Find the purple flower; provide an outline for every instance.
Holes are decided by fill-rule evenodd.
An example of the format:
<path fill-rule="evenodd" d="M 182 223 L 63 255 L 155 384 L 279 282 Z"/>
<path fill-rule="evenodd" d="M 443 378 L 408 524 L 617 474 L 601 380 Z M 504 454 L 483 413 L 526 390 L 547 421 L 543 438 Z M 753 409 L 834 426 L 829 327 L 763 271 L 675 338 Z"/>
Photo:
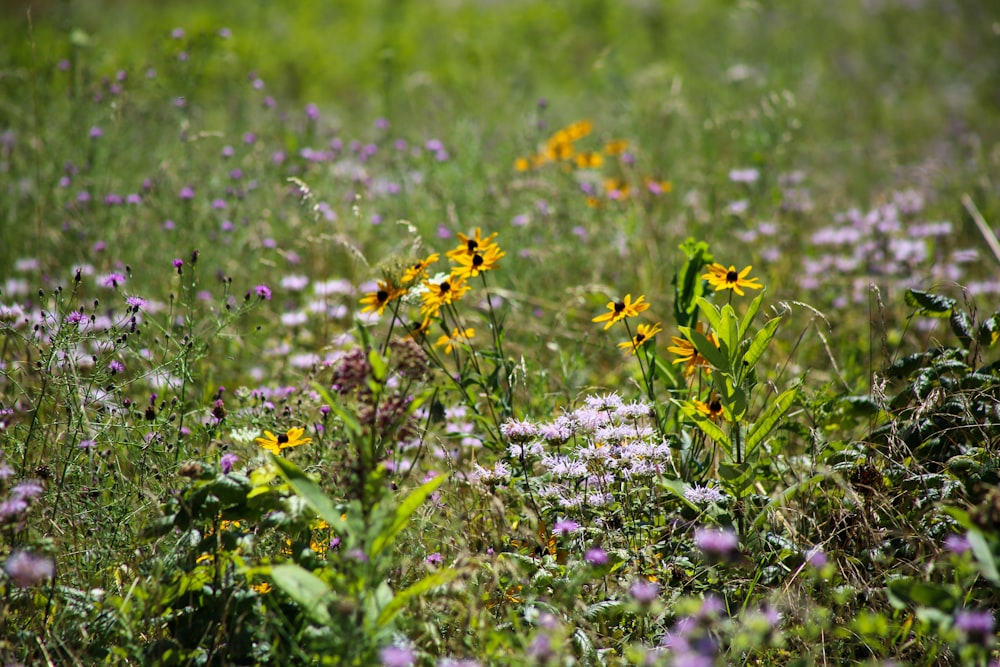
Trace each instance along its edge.
<path fill-rule="evenodd" d="M 178 28 L 173 29 L 171 33 L 171 37 L 176 40 L 184 39 L 185 33 L 184 28 Z"/>
<path fill-rule="evenodd" d="M 602 566 L 608 564 L 608 554 L 601 548 L 596 546 L 587 550 L 584 555 L 584 559 L 590 566 Z"/>
<path fill-rule="evenodd" d="M 252 132 L 246 132 L 243 136 L 243 140 L 245 144 L 251 145 L 256 142 L 256 135 Z"/>
<path fill-rule="evenodd" d="M 437 552 L 431 554 L 426 557 L 425 562 L 432 565 L 438 565 L 443 562 L 443 558 L 441 554 Z"/>
<path fill-rule="evenodd" d="M 403 647 L 393 646 L 388 646 L 380 650 L 380 658 L 382 667 L 409 667 L 414 664 L 415 656 L 411 650 Z"/>
<path fill-rule="evenodd" d="M 100 138 L 103 134 L 103 130 L 97 126 L 93 126 L 89 132 L 89 138 L 94 139 Z"/>
<path fill-rule="evenodd" d="M 101 283 L 104 287 L 117 288 L 120 284 L 124 284 L 126 280 L 125 276 L 117 272 L 113 272 L 108 274 L 101 279 Z"/>
<path fill-rule="evenodd" d="M 232 470 L 234 465 L 238 460 L 238 456 L 232 452 L 225 452 L 220 459 L 220 468 L 223 474 L 228 475 Z"/>
<path fill-rule="evenodd" d="M 10 555 L 4 564 L 4 570 L 16 586 L 23 587 L 29 587 L 37 585 L 54 576 L 55 567 L 52 560 L 43 556 L 39 556 L 23 551 L 19 551 Z"/>
<path fill-rule="evenodd" d="M 182 200 L 190 200 L 194 198 L 195 192 L 193 188 L 189 185 L 185 185 L 180 191 L 178 196 Z"/>
<path fill-rule="evenodd" d="M 128 306 L 136 310 L 145 307 L 147 303 L 143 298 L 136 296 L 130 296 L 126 298 L 126 302 Z"/>
<path fill-rule="evenodd" d="M 20 517 L 20 515 L 27 511 L 29 504 L 25 499 L 18 497 L 12 497 L 0 503 L 0 525 L 11 523 Z"/>
<path fill-rule="evenodd" d="M 96 447 L 97 444 L 95 440 L 91 439 L 84 439 L 77 445 L 79 449 L 82 449 L 88 451 Z"/>
<path fill-rule="evenodd" d="M 140 195 L 136 193 L 132 193 L 127 195 L 126 199 L 126 203 L 133 205 L 137 205 L 143 203 Z"/>
<path fill-rule="evenodd" d="M 562 535 L 568 535 L 578 530 L 580 526 L 577 522 L 565 519 L 560 519 L 553 527 L 553 532 Z"/>
<path fill-rule="evenodd" d="M 112 360 L 108 365 L 108 369 L 113 373 L 111 374 L 121 373 L 125 371 L 125 367 L 123 363 L 118 360 Z"/>
<path fill-rule="evenodd" d="M 318 120 L 320 113 L 318 107 L 314 104 L 310 103 L 306 105 L 305 110 L 306 115 L 309 120 L 314 121 Z"/>
<path fill-rule="evenodd" d="M 334 536 L 329 543 L 329 549 L 337 549 L 341 543 L 341 538 L 338 536 Z"/>
<path fill-rule="evenodd" d="M 264 300 L 270 300 L 272 297 L 272 293 L 269 287 L 262 284 L 255 286 L 254 291 L 256 295 L 260 298 Z"/>
<path fill-rule="evenodd" d="M 220 198 L 216 198 L 211 202 L 211 207 L 216 210 L 222 210 L 227 208 L 227 204 L 226 201 Z"/>
<path fill-rule="evenodd" d="M 946 537 L 943 543 L 944 548 L 952 553 L 959 555 L 963 554 L 971 549 L 971 543 L 966 535 L 961 535 L 953 534 Z"/>
<path fill-rule="evenodd" d="M 700 528 L 695 531 L 694 540 L 696 547 L 709 557 L 726 559 L 732 557 L 738 547 L 738 537 L 731 530 L 708 528 Z"/>
<path fill-rule="evenodd" d="M 501 424 L 500 429 L 502 434 L 508 441 L 518 443 L 526 442 L 537 436 L 538 432 L 537 426 L 533 423 L 526 420 L 510 420 Z"/>
<path fill-rule="evenodd" d="M 815 568 L 822 568 L 827 564 L 828 560 L 826 555 L 820 546 L 814 546 L 805 553 L 805 562 L 809 565 Z"/>
<path fill-rule="evenodd" d="M 957 614 L 954 623 L 956 628 L 960 630 L 969 642 L 986 646 L 992 643 L 994 624 L 993 612 L 989 610 L 977 610 L 969 611 L 963 610 Z"/>
<path fill-rule="evenodd" d="M 33 480 L 27 480 L 20 483 L 13 488 L 10 495 L 27 500 L 32 500 L 42 493 L 43 487 L 40 482 Z"/>
<path fill-rule="evenodd" d="M 641 604 L 647 605 L 652 603 L 657 597 L 659 590 L 659 585 L 658 583 L 642 579 L 636 579 L 631 585 L 629 591 L 632 598 Z"/>

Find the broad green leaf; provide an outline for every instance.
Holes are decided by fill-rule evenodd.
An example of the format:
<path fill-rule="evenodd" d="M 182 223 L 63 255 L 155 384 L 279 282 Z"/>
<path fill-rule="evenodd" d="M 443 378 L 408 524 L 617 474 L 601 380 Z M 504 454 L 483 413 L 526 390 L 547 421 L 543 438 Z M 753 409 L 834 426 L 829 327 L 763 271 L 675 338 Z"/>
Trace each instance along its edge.
<path fill-rule="evenodd" d="M 347 522 L 341 518 L 342 512 L 337 509 L 333 502 L 322 490 L 318 485 L 314 482 L 297 466 L 283 457 L 271 454 L 271 459 L 294 492 L 309 504 L 317 513 L 323 519 L 337 532 L 343 535 L 347 533 Z"/>
<path fill-rule="evenodd" d="M 908 289 L 905 298 L 906 304 L 916 309 L 919 314 L 931 317 L 946 317 L 950 314 L 956 303 L 954 299 L 913 289 Z"/>
<path fill-rule="evenodd" d="M 969 349 L 975 335 L 973 331 L 973 322 L 967 313 L 959 309 L 953 309 L 949 319 L 952 330 L 966 349 Z"/>
<path fill-rule="evenodd" d="M 730 369 L 737 369 L 739 364 L 738 353 L 741 339 L 739 335 L 739 320 L 734 309 L 728 304 L 723 307 L 721 312 L 722 316 L 721 322 L 723 329 L 719 331 L 716 331 L 721 343 L 726 349 L 730 361 L 729 365 Z"/>
<path fill-rule="evenodd" d="M 698 297 L 697 302 L 701 313 L 705 318 L 712 330 L 718 334 L 722 326 L 721 321 L 721 311 L 712 303 L 703 297 Z"/>
<path fill-rule="evenodd" d="M 710 364 L 721 371 L 727 373 L 731 371 L 728 353 L 718 347 L 704 335 L 696 330 L 685 327 L 681 330 L 692 343 L 699 354 L 707 359 Z"/>
<path fill-rule="evenodd" d="M 727 455 L 731 455 L 732 449 L 729 438 L 721 428 L 699 411 L 693 403 L 686 401 L 675 401 L 681 411 L 697 425 L 702 431 L 723 448 Z"/>
<path fill-rule="evenodd" d="M 385 526 L 372 542 L 370 557 L 374 559 L 386 548 L 405 527 L 411 516 L 422 503 L 447 479 L 447 475 L 439 475 L 414 490 L 399 504 L 394 513 L 391 523 Z"/>
<path fill-rule="evenodd" d="M 750 346 L 747 350 L 744 356 L 742 368 L 749 369 L 753 367 L 767 348 L 774 336 L 781 321 L 781 317 L 775 317 L 769 320 L 765 326 L 756 333 Z"/>
<path fill-rule="evenodd" d="M 387 377 L 388 365 L 386 359 L 374 348 L 368 353 L 368 360 L 372 371 L 372 375 L 375 381 L 380 385 L 384 383 Z"/>
<path fill-rule="evenodd" d="M 719 476 L 726 489 L 736 498 L 743 498 L 756 480 L 756 459 L 752 458 L 738 464 L 730 461 L 719 462 Z"/>
<path fill-rule="evenodd" d="M 900 600 L 916 606 L 934 608 L 948 612 L 952 611 L 957 604 L 960 593 L 955 586 L 935 584 L 912 578 L 903 578 L 889 582 L 887 588 L 889 593 Z"/>
<path fill-rule="evenodd" d="M 996 314 L 984 320 L 980 325 L 977 332 L 977 339 L 980 345 L 988 347 L 993 345 L 1000 337 L 1000 314 Z"/>
<path fill-rule="evenodd" d="M 981 573 L 984 577 L 995 585 L 1000 585 L 1000 574 L 993 553 L 982 532 L 977 529 L 970 529 L 967 535 L 972 551 L 976 558 Z"/>
<path fill-rule="evenodd" d="M 799 386 L 794 386 L 778 396 L 757 420 L 749 432 L 745 449 L 749 453 L 755 450 L 757 446 L 761 444 L 767 436 L 771 432 L 795 401 L 799 390 Z"/>
<path fill-rule="evenodd" d="M 269 576 L 275 585 L 302 608 L 304 612 L 316 622 L 322 625 L 331 626 L 333 620 L 326 605 L 331 598 L 331 590 L 325 582 L 311 572 L 296 564 L 286 563 L 256 570 Z"/>
<path fill-rule="evenodd" d="M 395 595 L 391 601 L 382 609 L 378 616 L 377 625 L 382 627 L 391 622 L 399 612 L 403 610 L 409 601 L 433 589 L 448 583 L 458 575 L 458 571 L 452 568 L 446 568 L 432 573 Z"/>

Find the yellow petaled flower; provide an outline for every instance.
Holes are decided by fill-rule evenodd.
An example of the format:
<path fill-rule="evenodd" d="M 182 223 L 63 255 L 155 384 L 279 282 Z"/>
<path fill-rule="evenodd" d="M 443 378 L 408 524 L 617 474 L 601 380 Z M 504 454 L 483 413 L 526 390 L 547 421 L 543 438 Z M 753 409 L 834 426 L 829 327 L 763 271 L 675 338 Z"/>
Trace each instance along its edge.
<path fill-rule="evenodd" d="M 623 153 L 627 150 L 629 143 L 625 140 L 612 140 L 607 143 L 604 148 L 605 153 L 610 156 L 615 156 Z"/>
<path fill-rule="evenodd" d="M 575 160 L 577 167 L 582 169 L 593 168 L 599 168 L 603 163 L 603 158 L 600 153 L 592 152 L 587 153 L 581 153 L 577 155 Z"/>
<path fill-rule="evenodd" d="M 528 158 L 520 157 L 515 160 L 514 166 L 515 170 L 520 172 L 527 171 L 532 168 L 532 162 Z"/>
<path fill-rule="evenodd" d="M 586 120 L 582 120 L 573 123 L 565 128 L 564 130 L 570 141 L 576 141 L 590 134 L 592 130 L 592 123 Z"/>
<path fill-rule="evenodd" d="M 311 438 L 307 437 L 302 437 L 304 433 L 304 429 L 299 427 L 294 427 L 289 429 L 286 433 L 276 435 L 265 429 L 264 437 L 259 437 L 255 439 L 257 444 L 274 454 L 278 454 L 281 450 L 311 443 Z"/>
<path fill-rule="evenodd" d="M 430 319 L 424 319 L 424 320 L 412 322 L 409 326 L 407 336 L 412 339 L 418 342 L 423 339 L 430 327 Z"/>
<path fill-rule="evenodd" d="M 745 295 L 741 288 L 756 289 L 762 289 L 763 285 L 759 284 L 758 279 L 747 277 L 753 266 L 748 266 L 738 273 L 735 267 L 731 265 L 728 269 L 721 264 L 713 263 L 706 268 L 708 272 L 701 277 L 706 280 L 718 291 L 725 289 L 730 289 L 740 296 Z"/>
<path fill-rule="evenodd" d="M 550 161 L 568 160 L 574 157 L 574 148 L 572 144 L 568 142 L 550 142 L 546 145 L 545 156 Z"/>
<path fill-rule="evenodd" d="M 254 591 L 261 595 L 267 594 L 273 589 L 269 582 L 263 582 L 262 583 L 256 584 L 251 587 Z"/>
<path fill-rule="evenodd" d="M 429 281 L 424 282 L 426 289 L 422 296 L 422 303 L 420 311 L 424 316 L 425 321 L 437 316 L 441 307 L 452 303 L 459 299 L 470 289 L 464 278 L 452 276 L 438 283 L 433 283 Z"/>
<path fill-rule="evenodd" d="M 439 253 L 433 253 L 423 260 L 419 260 L 406 269 L 402 278 L 402 283 L 408 283 L 421 276 L 426 275 L 427 268 L 439 259 Z"/>
<path fill-rule="evenodd" d="M 629 196 L 630 190 L 629 184 L 619 178 L 609 178 L 604 181 L 604 189 L 609 198 L 614 199 L 624 199 Z"/>
<path fill-rule="evenodd" d="M 481 229 L 477 226 L 473 236 L 467 236 L 462 233 L 457 233 L 461 244 L 446 254 L 449 258 L 454 259 L 462 255 L 471 255 L 476 252 L 482 253 L 486 251 L 498 234 L 496 232 L 483 239 L 481 233 Z"/>
<path fill-rule="evenodd" d="M 605 331 L 615 323 L 628 317 L 633 317 L 649 308 L 649 304 L 644 301 L 644 296 L 640 295 L 633 303 L 631 299 L 631 294 L 627 294 L 623 301 L 612 301 L 607 304 L 608 312 L 593 318 L 592 322 L 606 322 L 604 329 Z"/>
<path fill-rule="evenodd" d="M 715 420 L 723 416 L 723 407 L 718 395 L 713 394 L 707 403 L 695 399 L 693 403 L 697 410 L 711 420 Z"/>
<path fill-rule="evenodd" d="M 378 289 L 368 294 L 359 301 L 365 305 L 361 313 L 374 312 L 381 316 L 385 308 L 388 303 L 404 294 L 406 290 L 400 290 L 394 287 L 388 282 L 378 281 Z"/>
<path fill-rule="evenodd" d="M 618 347 L 622 349 L 626 354 L 634 355 L 639 347 L 646 343 L 662 330 L 659 322 L 652 325 L 640 324 L 637 327 L 637 332 L 633 338 L 628 341 L 619 343 Z"/>
<path fill-rule="evenodd" d="M 468 254 L 458 254 L 453 259 L 458 265 L 452 269 L 452 276 L 460 278 L 469 278 L 476 277 L 482 272 L 496 268 L 498 261 L 506 254 L 495 244 L 490 244 L 486 249 Z"/>
<path fill-rule="evenodd" d="M 465 343 L 475 336 L 475 331 L 472 327 L 462 330 L 455 328 L 450 336 L 446 335 L 442 335 L 435 343 L 435 347 L 445 347 L 445 354 L 451 354 L 455 346 Z"/>
<path fill-rule="evenodd" d="M 667 348 L 667 351 L 679 356 L 672 362 L 675 364 L 686 363 L 685 376 L 691 376 L 697 369 L 710 365 L 706 358 L 698 352 L 693 343 L 684 338 L 674 336 L 670 337 L 674 345 Z M 706 337 L 717 347 L 719 347 L 719 342 L 715 333 L 711 333 Z M 699 322 L 696 329 L 699 333 L 703 332 L 703 325 Z"/>

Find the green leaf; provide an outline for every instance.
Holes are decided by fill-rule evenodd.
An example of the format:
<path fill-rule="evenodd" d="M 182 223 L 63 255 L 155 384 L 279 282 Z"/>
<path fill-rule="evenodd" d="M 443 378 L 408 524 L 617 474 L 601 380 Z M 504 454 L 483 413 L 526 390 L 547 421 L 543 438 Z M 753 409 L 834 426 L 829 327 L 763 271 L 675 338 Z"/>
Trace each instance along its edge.
<path fill-rule="evenodd" d="M 1000 314 L 995 314 L 982 322 L 979 327 L 977 333 L 977 338 L 979 345 L 987 347 L 992 346 L 1000 337 Z"/>
<path fill-rule="evenodd" d="M 756 333 L 750 346 L 744 355 L 742 368 L 744 373 L 755 365 L 772 340 L 781 321 L 781 317 L 774 317 L 760 330 Z"/>
<path fill-rule="evenodd" d="M 949 319 L 952 330 L 966 349 L 970 348 L 975 335 L 973 331 L 973 323 L 967 312 L 954 308 Z"/>
<path fill-rule="evenodd" d="M 750 327 L 761 306 L 765 289 L 751 301 L 744 315 L 739 327 L 739 335 L 740 341 L 746 337 Z"/>
<path fill-rule="evenodd" d="M 958 602 L 959 594 L 957 587 L 930 583 L 912 578 L 903 578 L 889 582 L 887 589 L 891 600 L 893 596 L 899 601 L 921 607 L 935 608 L 947 612 L 953 611 Z"/>
<path fill-rule="evenodd" d="M 766 410 L 757 420 L 749 432 L 746 444 L 746 450 L 749 455 L 757 446 L 762 443 L 795 401 L 800 387 L 796 385 L 782 393 L 770 404 Z"/>
<path fill-rule="evenodd" d="M 447 475 L 440 475 L 425 483 L 410 493 L 395 510 L 392 520 L 375 538 L 372 543 L 370 557 L 374 559 L 386 548 L 405 527 L 410 517 L 423 502 L 447 479 Z"/>
<path fill-rule="evenodd" d="M 715 344 L 704 335 L 696 330 L 685 327 L 682 327 L 682 331 L 692 343 L 697 351 L 714 367 L 725 373 L 729 373 L 731 369 L 727 352 L 715 346 Z"/>
<path fill-rule="evenodd" d="M 967 535 L 972 551 L 976 558 L 980 571 L 984 578 L 996 585 L 1000 585 L 1000 572 L 998 572 L 997 565 L 990 547 L 981 531 L 977 529 L 970 529 Z"/>
<path fill-rule="evenodd" d="M 361 424 L 353 414 L 344 409 L 341 405 L 339 400 L 331 395 L 327 388 L 317 382 L 313 382 L 312 387 L 321 397 L 330 408 L 333 413 L 341 420 L 346 430 L 353 436 L 361 434 L 363 430 Z"/>
<path fill-rule="evenodd" d="M 699 297 L 697 301 L 701 314 L 704 316 L 711 329 L 718 334 L 722 328 L 721 317 L 721 311 L 712 303 L 703 297 Z"/>
<path fill-rule="evenodd" d="M 731 456 L 732 448 L 729 438 L 721 428 L 699 411 L 693 403 L 686 401 L 675 401 L 681 411 L 715 442 L 722 446 L 727 455 Z"/>
<path fill-rule="evenodd" d="M 314 482 L 297 466 L 283 457 L 271 454 L 271 459 L 294 492 L 304 500 L 324 520 L 337 532 L 343 535 L 347 533 L 347 522 L 341 518 L 342 512 L 337 509 L 333 502 L 322 490 L 318 485 Z"/>
<path fill-rule="evenodd" d="M 311 572 L 296 564 L 289 563 L 270 566 L 269 568 L 260 568 L 254 571 L 268 575 L 276 586 L 300 606 L 305 613 L 313 620 L 321 625 L 330 626 L 333 620 L 326 605 L 332 598 L 332 592 L 326 583 Z"/>
<path fill-rule="evenodd" d="M 383 627 L 392 621 L 399 612 L 403 610 L 409 601 L 433 589 L 448 583 L 458 575 L 458 571 L 452 568 L 446 568 L 432 573 L 395 595 L 389 603 L 383 608 L 378 616 L 377 625 Z"/>
<path fill-rule="evenodd" d="M 730 360 L 729 369 L 735 369 L 739 367 L 738 353 L 741 339 L 739 335 L 739 321 L 734 309 L 728 304 L 723 307 L 721 312 L 723 329 L 722 331 L 716 331 L 720 341 L 721 347 L 725 348 Z"/>
<path fill-rule="evenodd" d="M 916 309 L 919 314 L 931 317 L 946 317 L 950 314 L 956 303 L 954 299 L 917 290 L 909 289 L 905 296 L 905 302 L 911 307 Z"/>
<path fill-rule="evenodd" d="M 673 279 L 674 289 L 674 311 L 676 323 L 680 326 L 694 326 L 697 316 L 697 300 L 704 292 L 705 283 L 700 276 L 705 265 L 713 261 L 708 244 L 702 241 L 696 241 L 692 238 L 688 238 L 679 248 L 686 253 L 686 259 Z"/>

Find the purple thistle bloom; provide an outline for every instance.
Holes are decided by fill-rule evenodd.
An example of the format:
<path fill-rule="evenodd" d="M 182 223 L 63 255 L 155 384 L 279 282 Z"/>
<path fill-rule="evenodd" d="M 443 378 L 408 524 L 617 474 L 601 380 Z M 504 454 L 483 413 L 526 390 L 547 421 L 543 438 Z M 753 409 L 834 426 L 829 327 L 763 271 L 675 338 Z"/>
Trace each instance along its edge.
<path fill-rule="evenodd" d="M 225 452 L 220 459 L 220 468 L 223 474 L 229 474 L 232 470 L 234 465 L 238 460 L 238 456 L 232 452 Z"/>
<path fill-rule="evenodd" d="M 185 200 L 189 200 L 193 199 L 195 195 L 195 190 L 189 185 L 185 185 L 180 191 L 178 195 L 180 199 Z"/>
<path fill-rule="evenodd" d="M 823 568 L 827 563 L 827 557 L 826 555 L 820 546 L 815 546 L 808 550 L 805 556 L 805 562 L 811 566 L 817 568 Z"/>
<path fill-rule="evenodd" d="M 629 591 L 633 599 L 642 604 L 651 604 L 656 598 L 660 588 L 658 583 L 641 579 L 637 579 L 631 585 Z"/>
<path fill-rule="evenodd" d="M 145 307 L 147 303 L 143 298 L 136 296 L 129 296 L 126 300 L 127 305 L 135 309 L 139 309 Z"/>
<path fill-rule="evenodd" d="M 94 449 L 97 444 L 95 440 L 91 439 L 84 439 L 76 446 L 79 448 L 88 451 Z"/>
<path fill-rule="evenodd" d="M 592 547 L 585 552 L 584 559 L 590 566 L 602 566 L 607 564 L 608 560 L 608 555 L 601 547 Z"/>
<path fill-rule="evenodd" d="M 306 115 L 309 120 L 314 121 L 318 120 L 320 113 L 318 108 L 314 103 L 310 103 L 306 105 L 305 110 Z"/>
<path fill-rule="evenodd" d="M 270 300 L 272 297 L 272 293 L 269 287 L 262 284 L 255 286 L 254 291 L 256 295 L 260 298 L 264 300 Z"/>
<path fill-rule="evenodd" d="M 969 642 L 986 646 L 992 643 L 994 626 L 995 622 L 992 611 L 988 610 L 975 610 L 969 611 L 963 610 L 956 615 L 955 622 L 955 627 L 961 631 Z"/>
<path fill-rule="evenodd" d="M 566 519 L 560 519 L 553 527 L 553 532 L 562 535 L 567 535 L 577 531 L 580 527 L 578 523 L 574 521 Z"/>
<path fill-rule="evenodd" d="M 125 372 L 125 367 L 123 363 L 118 360 L 113 360 L 108 364 L 108 368 L 113 374 Z"/>
<path fill-rule="evenodd" d="M 105 287 L 116 288 L 121 284 L 124 284 L 126 279 L 124 275 L 116 272 L 113 272 L 108 274 L 101 279 L 101 285 Z"/>
<path fill-rule="evenodd" d="M 142 203 L 142 200 L 140 195 L 136 193 L 132 193 L 127 195 L 126 199 L 126 203 L 133 205 L 138 205 Z"/>
<path fill-rule="evenodd" d="M 24 498 L 18 497 L 12 497 L 0 503 L 0 525 L 11 523 L 19 518 L 21 514 L 27 511 L 29 504 Z"/>
<path fill-rule="evenodd" d="M 16 586 L 23 587 L 29 587 L 37 585 L 54 576 L 55 567 L 52 560 L 43 556 L 39 556 L 23 551 L 18 551 L 8 557 L 3 568 Z"/>
<path fill-rule="evenodd" d="M 93 126 L 89 132 L 89 138 L 94 139 L 100 138 L 103 134 L 103 130 L 97 126 Z"/>
<path fill-rule="evenodd" d="M 738 537 L 731 530 L 707 528 L 700 528 L 695 531 L 694 540 L 696 547 L 707 556 L 717 558 L 728 558 L 732 556 L 738 547 Z"/>
<path fill-rule="evenodd" d="M 178 28 L 173 29 L 171 33 L 171 37 L 176 40 L 184 39 L 185 33 L 184 28 Z"/>
<path fill-rule="evenodd" d="M 443 559 L 442 555 L 438 552 L 434 552 L 426 557 L 425 561 L 427 564 L 438 565 L 442 563 Z"/>

